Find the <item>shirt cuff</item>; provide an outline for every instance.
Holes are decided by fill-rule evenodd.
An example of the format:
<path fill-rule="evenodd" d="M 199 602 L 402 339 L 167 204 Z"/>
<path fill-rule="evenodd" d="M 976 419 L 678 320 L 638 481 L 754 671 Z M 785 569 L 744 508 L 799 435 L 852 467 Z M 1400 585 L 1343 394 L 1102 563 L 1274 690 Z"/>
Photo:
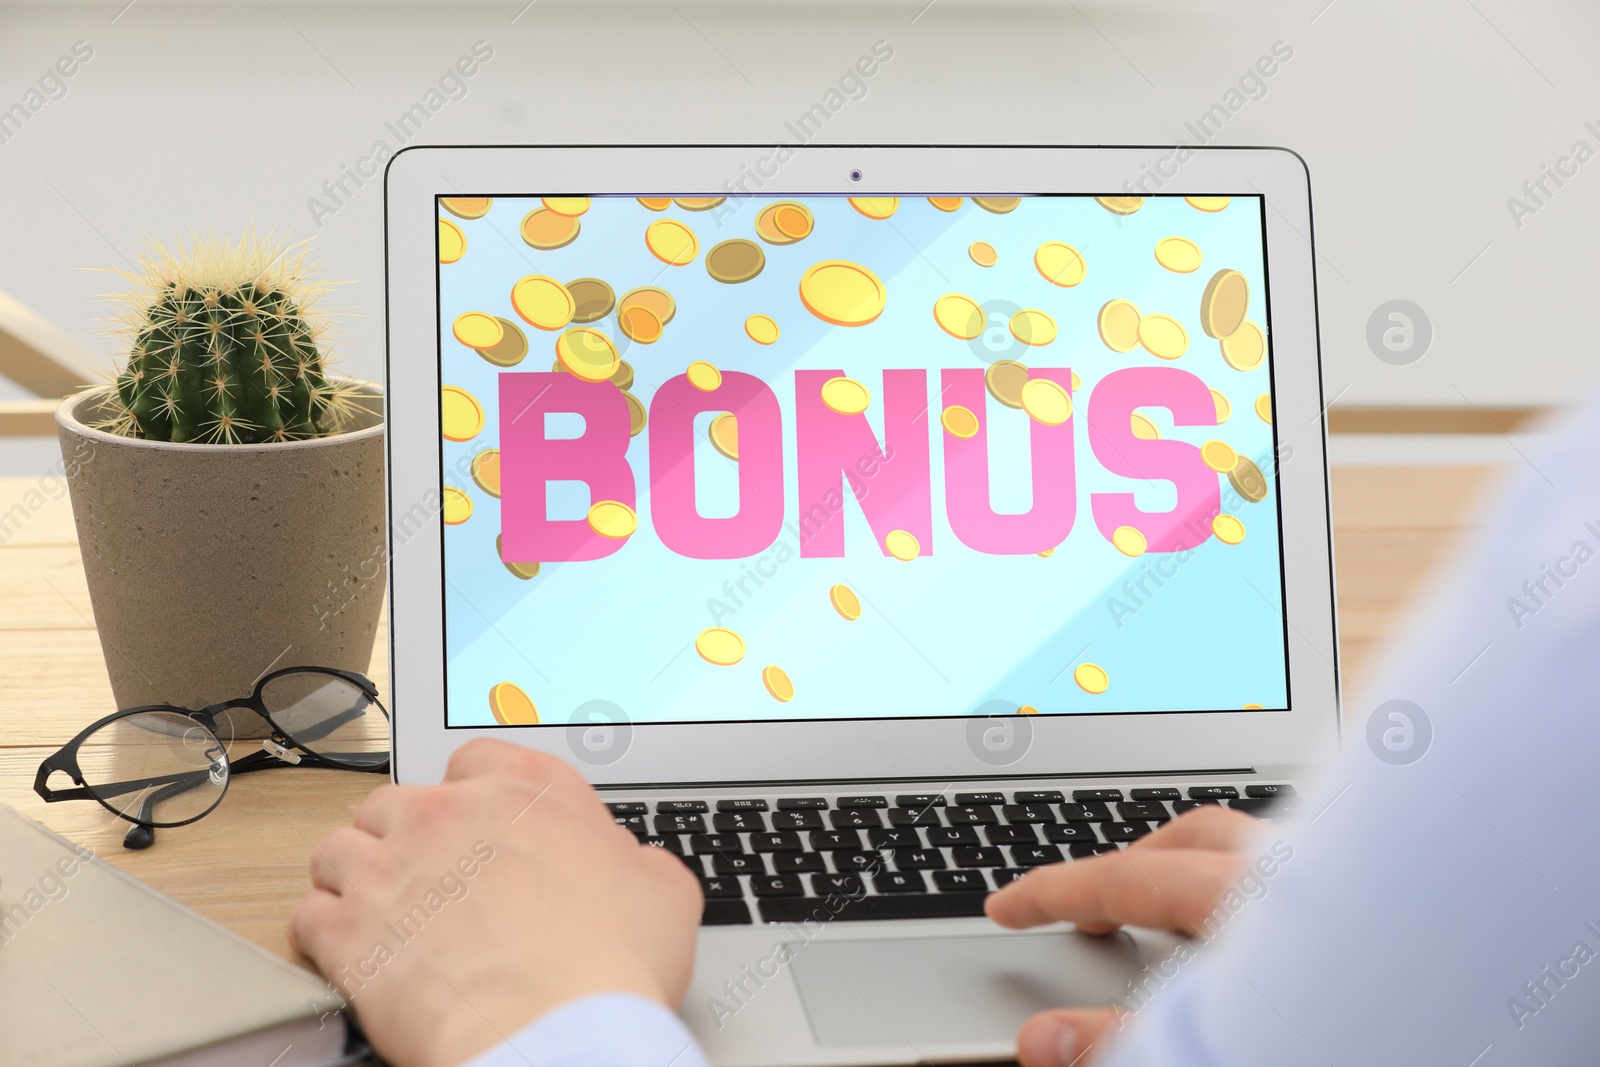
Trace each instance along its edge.
<path fill-rule="evenodd" d="M 703 1055 L 680 1018 L 656 1002 L 633 994 L 611 993 L 583 997 L 560 1006 L 533 1021 L 505 1041 L 466 1063 L 462 1067 L 706 1067 Z"/>

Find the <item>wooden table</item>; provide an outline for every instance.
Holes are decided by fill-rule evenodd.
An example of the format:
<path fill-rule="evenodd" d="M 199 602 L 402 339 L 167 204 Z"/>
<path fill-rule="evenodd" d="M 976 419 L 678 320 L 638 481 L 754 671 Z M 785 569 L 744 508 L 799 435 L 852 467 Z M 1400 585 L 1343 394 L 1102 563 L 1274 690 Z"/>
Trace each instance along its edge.
<path fill-rule="evenodd" d="M 312 846 L 327 829 L 346 820 L 363 795 L 382 780 L 378 776 L 287 767 L 236 778 L 219 809 L 193 826 L 159 832 L 157 845 L 144 853 L 124 850 L 120 842 L 128 825 L 88 801 L 45 806 L 30 788 L 39 762 L 88 722 L 114 709 L 79 557 L 69 501 L 62 483 L 12 477 L 0 483 L 0 799 L 96 852 L 100 856 L 278 955 L 289 956 L 284 934 L 287 913 L 308 885 L 307 868 Z M 1442 551 L 1463 527 L 1468 508 L 1492 468 L 1481 467 L 1336 467 L 1333 480 L 1343 673 L 1346 693 L 1357 691 L 1397 609 L 1441 557 Z M 382 637 L 371 675 L 383 686 L 387 676 Z"/>

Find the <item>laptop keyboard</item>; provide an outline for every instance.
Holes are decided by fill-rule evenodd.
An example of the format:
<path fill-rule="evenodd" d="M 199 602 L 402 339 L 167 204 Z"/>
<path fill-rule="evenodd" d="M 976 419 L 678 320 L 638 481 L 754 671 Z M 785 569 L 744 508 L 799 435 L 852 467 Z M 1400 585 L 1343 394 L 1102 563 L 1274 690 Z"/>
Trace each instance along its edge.
<path fill-rule="evenodd" d="M 1254 783 L 1245 785 L 1077 789 L 864 795 L 745 797 L 704 800 L 615 801 L 608 804 L 615 820 L 646 844 L 672 851 L 700 878 L 705 894 L 704 925 L 982 916 L 984 897 L 1035 867 L 1116 851 L 1187 810 L 1209 803 L 1267 817 L 1289 814 L 1297 802 L 1291 785 Z"/>

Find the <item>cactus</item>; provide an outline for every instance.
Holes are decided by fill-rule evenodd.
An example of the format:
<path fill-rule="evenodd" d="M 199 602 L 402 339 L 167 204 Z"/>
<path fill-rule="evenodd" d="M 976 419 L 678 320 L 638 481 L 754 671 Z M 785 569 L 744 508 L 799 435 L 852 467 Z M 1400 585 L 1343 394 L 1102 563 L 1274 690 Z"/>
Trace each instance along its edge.
<path fill-rule="evenodd" d="M 320 341 L 324 326 L 311 309 L 326 287 L 307 280 L 305 244 L 291 246 L 248 233 L 235 245 L 197 238 L 174 254 L 154 245 L 143 255 L 143 274 L 124 274 L 140 287 L 117 298 L 126 308 L 120 324 L 132 338 L 126 363 L 105 406 L 101 428 L 125 435 L 161 441 L 244 444 L 297 440 L 341 432 L 359 408 L 356 385 L 330 380 Z"/>

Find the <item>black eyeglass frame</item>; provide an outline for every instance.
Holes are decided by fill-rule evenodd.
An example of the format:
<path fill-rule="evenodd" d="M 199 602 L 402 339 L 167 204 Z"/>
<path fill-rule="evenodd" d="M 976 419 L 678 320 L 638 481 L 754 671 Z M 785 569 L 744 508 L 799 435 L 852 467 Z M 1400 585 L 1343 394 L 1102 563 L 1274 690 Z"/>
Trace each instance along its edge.
<path fill-rule="evenodd" d="M 219 714 L 234 709 L 249 709 L 267 722 L 272 732 L 268 740 L 282 751 L 295 750 L 299 757 L 298 764 L 369 773 L 388 773 L 391 764 L 387 755 L 380 762 L 357 765 L 318 755 L 288 733 L 266 709 L 261 693 L 270 682 L 290 674 L 318 674 L 336 677 L 357 687 L 388 723 L 390 715 L 378 697 L 375 684 L 362 673 L 331 668 L 300 666 L 279 669 L 260 678 L 249 696 L 214 704 L 202 709 L 187 709 L 168 704 L 154 704 L 119 710 L 92 723 L 40 764 L 33 788 L 45 803 L 85 799 L 94 800 L 118 817 L 149 830 L 190 825 L 214 811 L 225 796 L 233 776 L 288 762 L 266 747 L 234 761 L 230 760 L 216 721 Z M 119 809 L 85 782 L 76 756 L 84 740 L 117 720 L 148 713 L 165 713 L 187 718 L 205 730 L 222 746 L 221 758 L 230 771 L 216 802 L 196 816 L 171 822 L 140 818 Z M 174 775 L 119 784 L 128 787 L 116 795 L 138 788 L 185 783 L 191 776 L 207 773 L 199 769 Z M 52 789 L 47 780 L 57 772 L 66 773 L 77 788 Z M 189 789 L 199 781 L 183 785 Z"/>

